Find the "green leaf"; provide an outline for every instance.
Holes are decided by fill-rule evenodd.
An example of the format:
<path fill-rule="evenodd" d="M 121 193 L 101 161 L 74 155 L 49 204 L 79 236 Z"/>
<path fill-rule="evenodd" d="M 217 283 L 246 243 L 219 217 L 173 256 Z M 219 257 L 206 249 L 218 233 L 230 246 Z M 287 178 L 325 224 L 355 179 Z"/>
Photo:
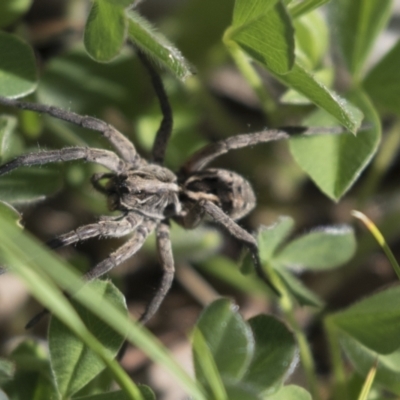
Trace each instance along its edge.
<path fill-rule="evenodd" d="M 226 383 L 226 389 L 227 395 L 229 400 L 260 400 L 260 397 L 251 390 L 249 388 L 243 387 L 241 386 L 240 382 L 236 384 L 230 383 Z"/>
<path fill-rule="evenodd" d="M 62 186 L 62 175 L 59 167 L 54 166 L 44 168 L 36 167 L 22 168 L 4 176 L 0 176 L 0 201 L 4 201 L 13 204 L 25 204 L 43 199 L 48 196 L 53 194 L 60 190 Z"/>
<path fill-rule="evenodd" d="M 342 334 L 340 338 L 340 343 L 346 355 L 361 376 L 366 377 L 374 363 L 378 360 L 376 377 L 374 381 L 388 389 L 395 389 L 398 395 L 400 391 L 399 374 L 400 376 L 400 349 L 388 355 L 380 355 L 364 346 L 360 343 L 346 334 Z"/>
<path fill-rule="evenodd" d="M 228 400 L 227 396 L 220 374 L 210 349 L 200 330 L 195 328 L 192 334 L 192 348 L 193 358 L 197 380 L 208 390 L 210 397 L 220 400 Z"/>
<path fill-rule="evenodd" d="M 93 395 L 81 397 L 74 397 L 74 400 L 129 400 L 129 397 L 123 391 L 119 390 L 119 391 L 108 392 L 100 394 Z M 143 397 L 143 400 L 157 400 L 152 390 L 148 386 L 142 385 L 137 385 Z"/>
<path fill-rule="evenodd" d="M 0 213 L 1 217 L 6 219 L 14 223 L 21 228 L 22 228 L 21 223 L 20 225 L 21 218 L 22 218 L 20 213 L 13 207 L 9 204 L 2 201 L 0 201 Z"/>
<path fill-rule="evenodd" d="M 211 352 L 219 372 L 224 381 L 237 381 L 244 374 L 253 354 L 254 346 L 254 340 L 250 329 L 238 312 L 236 307 L 228 299 L 221 299 L 215 301 L 203 311 L 196 325 L 196 327 L 202 334 Z"/>
<path fill-rule="evenodd" d="M 372 124 L 372 128 L 364 129 L 355 137 L 349 134 L 316 136 L 308 138 L 292 138 L 289 143 L 291 152 L 295 160 L 299 165 L 325 194 L 336 201 L 340 199 L 352 185 L 369 162 L 376 151 L 380 141 L 381 133 L 380 121 L 370 101 L 364 93 L 358 92 L 353 94 L 352 99 L 364 112 L 368 123 Z M 307 126 L 334 126 L 338 123 L 329 116 L 320 111 L 304 121 Z"/>
<path fill-rule="evenodd" d="M 221 234 L 213 228 L 205 226 L 200 226 L 193 230 L 187 230 L 175 223 L 171 223 L 171 240 L 173 248 L 173 252 L 175 260 L 187 260 L 199 262 L 209 258 L 213 255 L 218 252 L 222 244 Z M 155 236 L 150 236 L 144 245 L 144 249 L 154 257 L 155 255 L 154 251 L 156 244 L 156 240 Z"/>
<path fill-rule="evenodd" d="M 306 97 L 293 89 L 289 89 L 281 96 L 280 101 L 281 103 L 301 105 L 307 105 L 312 103 L 309 98 Z M 315 79 L 317 80 L 327 87 L 331 87 L 334 81 L 334 70 L 331 66 L 330 68 L 323 68 L 315 71 L 314 74 Z"/>
<path fill-rule="evenodd" d="M 95 0 L 93 4 L 86 23 L 84 38 L 85 47 L 89 55 L 99 62 L 108 62 L 115 58 L 121 50 L 125 40 L 127 21 L 124 9 L 120 6 L 109 2 L 105 0 Z"/>
<path fill-rule="evenodd" d="M 296 45 L 296 54 L 297 60 L 301 60 L 303 64 L 312 70 L 320 66 L 322 59 L 326 53 L 329 46 L 329 35 L 326 21 L 320 12 L 314 11 L 303 16 L 295 20 L 294 22 Z"/>
<path fill-rule="evenodd" d="M 335 37 L 339 44 L 348 67 L 351 73 L 357 80 L 365 65 L 366 60 L 374 43 L 377 36 L 385 26 L 391 14 L 392 0 L 338 0 L 331 2 L 330 15 L 332 19 L 332 23 L 336 28 L 335 33 Z"/>
<path fill-rule="evenodd" d="M 315 104 L 336 118 L 336 120 L 354 134 L 360 126 L 363 116 L 361 111 L 350 104 L 344 99 L 315 79 L 314 75 L 296 62 L 292 70 L 285 75 L 274 74 L 275 77 L 284 84 L 302 94 L 311 100 Z"/>
<path fill-rule="evenodd" d="M 263 226 L 259 229 L 257 236 L 258 247 L 259 247 L 260 258 L 262 262 L 269 262 L 272 258 L 277 249 L 288 236 L 292 231 L 294 227 L 294 221 L 291 217 L 285 216 L 281 216 L 276 223 L 272 225 L 267 227 Z"/>
<path fill-rule="evenodd" d="M 2 0 L 0 3 L 0 27 L 6 27 L 10 25 L 19 18 L 26 12 L 27 12 L 31 5 L 32 0 Z"/>
<path fill-rule="evenodd" d="M 113 4 L 113 5 L 126 8 L 134 4 L 135 1 L 133 0 L 102 0 L 108 3 Z"/>
<path fill-rule="evenodd" d="M 295 18 L 299 17 L 304 14 L 308 13 L 317 8 L 330 1 L 331 0 L 303 0 L 303 1 L 295 3 L 294 6 L 290 7 L 289 10 L 292 17 Z"/>
<path fill-rule="evenodd" d="M 287 376 L 297 362 L 297 346 L 293 335 L 284 324 L 274 317 L 265 315 L 259 315 L 248 320 L 255 340 L 255 345 L 253 357 L 249 366 L 245 374 L 241 380 L 241 385 L 248 388 L 252 388 L 254 392 L 259 394 L 280 384 Z"/>
<path fill-rule="evenodd" d="M 268 400 L 312 400 L 312 398 L 309 392 L 308 392 L 304 389 L 298 386 L 293 385 L 290 385 L 282 387 L 282 389 L 272 395 L 268 397 Z"/>
<path fill-rule="evenodd" d="M 265 297 L 269 294 L 265 289 L 265 284 L 252 275 L 243 275 L 238 269 L 238 265 L 228 258 L 219 256 L 216 256 L 208 260 L 199 264 L 200 269 L 215 277 L 244 292 L 253 295 L 257 295 Z M 255 270 L 253 264 L 251 264 L 251 270 Z M 248 263 L 252 263 L 251 259 Z"/>
<path fill-rule="evenodd" d="M 63 397 L 69 397 L 75 393 L 85 385 L 106 367 L 103 361 L 65 326 L 62 322 L 52 317 L 49 328 L 49 345 L 51 361 L 52 366 L 56 379 L 58 390 Z M 82 320 L 91 332 L 111 355 L 115 356 L 123 343 L 124 337 L 116 333 L 111 327 L 89 312 L 79 304 L 75 304 L 75 307 Z M 101 295 L 105 300 L 112 303 L 122 311 L 126 312 L 126 307 L 124 298 L 121 292 L 113 285 L 109 282 L 97 280 L 90 283 Z M 101 309 L 101 302 L 98 307 Z"/>
<path fill-rule="evenodd" d="M 11 134 L 14 130 L 16 126 L 17 122 L 16 118 L 12 116 L 4 115 L 0 115 L 0 162 L 4 162 L 3 161 L 5 157 L 4 156 L 7 152 L 9 145 Z"/>
<path fill-rule="evenodd" d="M 239 45 L 250 56 L 264 65 L 270 70 L 280 74 L 287 73 L 293 67 L 294 61 L 294 32 L 290 18 L 285 7 L 282 2 L 274 0 L 239 0 L 235 2 L 232 26 L 227 30 L 224 36 L 224 40 L 227 45 L 232 41 Z"/>
<path fill-rule="evenodd" d="M 356 242 L 353 229 L 348 226 L 333 226 L 329 227 L 323 227 L 302 236 L 292 241 L 283 248 L 274 258 L 273 263 L 297 270 L 323 270 L 338 267 L 349 261 L 354 254 L 356 249 Z"/>
<path fill-rule="evenodd" d="M 21 277 L 32 294 L 54 315 L 61 319 L 94 350 L 107 364 L 120 386 L 130 395 L 129 399 L 139 399 L 137 388 L 128 376 L 123 372 L 118 363 L 114 361 L 93 335 L 88 332 L 85 326 L 60 291 L 59 288 L 73 294 L 77 300 L 122 335 L 127 334 L 127 340 L 138 347 L 157 363 L 161 364 L 177 380 L 189 395 L 199 400 L 206 400 L 199 386 L 174 360 L 153 336 L 140 325 L 131 321 L 116 307 L 112 303 L 104 302 L 101 309 L 97 306 L 102 302 L 101 296 L 89 285 L 82 286 L 82 281 L 72 270 L 71 266 L 65 264 L 51 252 L 28 235 L 6 220 L 0 219 L 0 261 L 9 265 L 16 274 Z M 30 398 L 26 396 L 21 398 Z"/>
<path fill-rule="evenodd" d="M 275 270 L 288 290 L 292 297 L 294 297 L 301 306 L 310 306 L 320 308 L 324 306 L 324 304 L 322 300 L 310 290 L 302 284 L 300 280 L 295 277 L 292 273 L 280 268 L 275 269 Z"/>
<path fill-rule="evenodd" d="M 15 366 L 14 362 L 8 360 L 3 358 L 0 358 L 0 387 L 3 387 L 4 383 L 11 380 L 13 378 L 15 371 Z"/>
<path fill-rule="evenodd" d="M 13 351 L 9 357 L 16 365 L 16 370 L 13 379 L 8 381 L 2 386 L 11 399 L 26 399 L 33 400 L 54 399 L 58 398 L 47 355 L 46 350 L 43 345 L 32 339 L 24 339 Z"/>
<path fill-rule="evenodd" d="M 24 96 L 34 91 L 37 85 L 37 79 L 36 64 L 34 54 L 30 46 L 25 42 L 16 36 L 5 32 L 0 32 L 0 95 L 7 97 L 19 97 Z"/>
<path fill-rule="evenodd" d="M 367 298 L 362 300 L 343 311 L 331 315 L 328 318 L 333 324 L 371 350 L 381 354 L 389 354 L 400 348 L 400 328 L 399 324 L 400 312 L 400 304 L 398 300 L 400 295 L 400 287 L 395 287 L 380 292 Z"/>
<path fill-rule="evenodd" d="M 377 105 L 382 108 L 393 113 L 400 114 L 400 81 L 398 78 L 398 67 L 400 64 L 400 39 L 396 44 L 380 61 L 370 72 L 364 80 L 363 85 L 365 89 Z"/>
<path fill-rule="evenodd" d="M 129 26 L 128 30 L 130 38 L 136 46 L 157 62 L 161 64 L 173 72 L 178 77 L 183 80 L 190 76 L 193 73 L 190 66 L 178 49 L 174 46 L 162 35 L 154 30 L 150 23 L 134 11 L 128 11 Z"/>

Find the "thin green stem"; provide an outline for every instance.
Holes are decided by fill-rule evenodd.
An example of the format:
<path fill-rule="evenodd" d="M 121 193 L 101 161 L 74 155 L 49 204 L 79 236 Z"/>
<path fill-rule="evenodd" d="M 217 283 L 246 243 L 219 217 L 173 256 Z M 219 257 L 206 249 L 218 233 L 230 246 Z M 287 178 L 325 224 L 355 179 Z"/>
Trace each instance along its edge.
<path fill-rule="evenodd" d="M 334 325 L 330 321 L 329 316 L 325 318 L 324 323 L 325 331 L 327 336 L 333 371 L 334 381 L 335 382 L 334 387 L 333 400 L 349 400 L 346 381 L 347 383 L 346 375 L 343 364 L 341 354 L 337 331 Z"/>
<path fill-rule="evenodd" d="M 400 279 L 400 267 L 393 253 L 387 243 L 384 237 L 375 224 L 364 214 L 358 211 L 352 211 L 352 215 L 362 221 L 374 237 L 375 239 L 381 247 L 388 259 L 398 278 Z"/>
<path fill-rule="evenodd" d="M 268 268 L 272 282 L 277 288 L 281 294 L 281 296 L 278 300 L 281 308 L 295 336 L 299 346 L 300 356 L 301 362 L 305 372 L 308 384 L 313 400 L 317 400 L 321 399 L 315 369 L 315 365 L 311 350 L 305 334 L 304 333 L 294 315 L 294 304 L 290 295 L 278 275 L 274 272 L 272 268 Z"/>
<path fill-rule="evenodd" d="M 276 104 L 266 89 L 259 75 L 251 63 L 248 56 L 245 54 L 235 42 L 229 39 L 230 33 L 229 29 L 224 33 L 223 41 L 241 73 L 257 95 L 260 101 L 265 114 L 271 117 L 277 109 Z"/>

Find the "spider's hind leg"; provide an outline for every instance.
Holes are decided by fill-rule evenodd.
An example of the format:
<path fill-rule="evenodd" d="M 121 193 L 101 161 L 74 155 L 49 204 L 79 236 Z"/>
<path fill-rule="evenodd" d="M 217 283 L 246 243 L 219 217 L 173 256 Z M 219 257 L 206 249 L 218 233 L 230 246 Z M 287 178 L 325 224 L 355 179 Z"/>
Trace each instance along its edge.
<path fill-rule="evenodd" d="M 225 227 L 230 234 L 238 239 L 248 248 L 251 253 L 257 274 L 271 289 L 274 293 L 280 296 L 280 293 L 272 283 L 262 268 L 259 256 L 258 248 L 256 239 L 252 235 L 242 228 L 221 209 L 210 201 L 204 200 L 199 204 L 208 215 L 216 222 Z"/>

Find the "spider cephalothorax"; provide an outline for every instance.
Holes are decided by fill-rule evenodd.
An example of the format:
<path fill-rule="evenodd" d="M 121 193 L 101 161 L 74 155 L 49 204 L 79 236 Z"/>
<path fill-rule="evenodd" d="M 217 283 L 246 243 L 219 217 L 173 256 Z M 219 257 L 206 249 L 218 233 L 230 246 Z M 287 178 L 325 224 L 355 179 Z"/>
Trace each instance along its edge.
<path fill-rule="evenodd" d="M 94 237 L 119 237 L 132 234 L 123 245 L 83 275 L 86 281 L 99 277 L 132 256 L 139 250 L 150 233 L 155 231 L 158 251 L 163 269 L 161 285 L 140 320 L 144 323 L 154 314 L 171 286 L 174 274 L 174 263 L 169 235 L 169 219 L 173 219 L 187 228 L 194 228 L 205 216 L 223 226 L 249 249 L 252 254 L 257 274 L 276 292 L 261 267 L 255 238 L 235 222 L 250 212 L 256 204 L 254 193 L 249 182 L 236 173 L 221 169 L 205 168 L 215 158 L 229 151 L 265 142 L 289 138 L 292 134 L 311 135 L 322 133 L 337 133 L 342 130 L 326 130 L 306 128 L 289 128 L 282 130 L 267 130 L 255 133 L 238 135 L 206 146 L 191 156 L 176 174 L 162 166 L 167 145 L 172 129 L 172 112 L 160 78 L 145 58 L 140 56 L 150 75 L 164 115 L 153 146 L 151 162 L 146 161 L 137 153 L 134 145 L 122 134 L 106 122 L 89 116 L 83 116 L 50 106 L 24 102 L 0 97 L 0 104 L 44 113 L 80 126 L 100 132 L 113 145 L 115 152 L 103 149 L 72 147 L 21 155 L 0 167 L 0 176 L 18 167 L 82 159 L 99 164 L 109 169 L 109 173 L 95 174 L 92 178 L 92 185 L 107 197 L 110 210 L 121 212 L 117 217 L 101 217 L 97 222 L 83 226 L 50 240 L 47 244 L 54 249 Z"/>

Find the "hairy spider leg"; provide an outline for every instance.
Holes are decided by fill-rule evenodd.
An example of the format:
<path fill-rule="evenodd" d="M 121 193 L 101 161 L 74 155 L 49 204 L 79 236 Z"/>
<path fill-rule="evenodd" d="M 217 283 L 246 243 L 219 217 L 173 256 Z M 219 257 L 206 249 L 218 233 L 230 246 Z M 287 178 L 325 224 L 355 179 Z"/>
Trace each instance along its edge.
<path fill-rule="evenodd" d="M 143 223 L 135 229 L 133 236 L 125 243 L 115 251 L 108 257 L 87 271 L 83 276 L 84 281 L 88 282 L 97 278 L 103 275 L 122 263 L 126 260 L 134 255 L 142 246 L 144 242 L 149 235 L 156 227 L 159 222 L 151 219 L 144 219 Z"/>
<path fill-rule="evenodd" d="M 109 218 L 99 220 L 98 222 L 82 226 L 76 229 L 56 237 L 50 240 L 46 243 L 51 249 L 55 249 L 66 246 L 95 237 L 105 237 L 112 238 L 124 236 L 132 232 L 142 223 L 144 218 L 138 213 L 129 212 L 117 218 L 113 219 Z"/>
<path fill-rule="evenodd" d="M 138 166 L 141 162 L 141 158 L 138 154 L 133 144 L 120 132 L 117 129 L 103 121 L 90 116 L 82 116 L 73 112 L 64 110 L 56 107 L 37 103 L 24 102 L 0 96 L 0 104 L 11 107 L 16 107 L 20 109 L 33 111 L 35 112 L 47 114 L 54 117 L 88 129 L 100 132 L 112 144 L 123 160 L 129 163 L 133 166 Z"/>
<path fill-rule="evenodd" d="M 156 135 L 152 150 L 152 157 L 154 162 L 161 165 L 163 164 L 168 143 L 173 127 L 173 116 L 172 111 L 162 80 L 157 72 L 156 72 L 148 58 L 139 50 L 137 50 L 138 57 L 149 73 L 153 87 L 157 96 L 163 117 Z"/>
<path fill-rule="evenodd" d="M 22 155 L 8 162 L 0 167 L 0 175 L 3 175 L 19 167 L 24 166 L 41 165 L 49 163 L 69 161 L 83 159 L 87 161 L 102 165 L 117 173 L 123 171 L 126 167 L 125 163 L 114 153 L 107 150 L 82 147 L 70 147 L 57 150 L 41 151 Z"/>
<path fill-rule="evenodd" d="M 174 277 L 175 270 L 170 237 L 170 229 L 168 223 L 163 222 L 156 227 L 156 240 L 158 252 L 163 272 L 161 282 L 155 294 L 150 302 L 147 306 L 145 311 L 139 320 L 144 324 L 156 313 L 171 287 Z"/>
<path fill-rule="evenodd" d="M 220 224 L 233 236 L 243 243 L 248 248 L 251 253 L 257 274 L 270 288 L 273 292 L 279 296 L 281 295 L 280 293 L 272 283 L 265 273 L 261 265 L 256 239 L 248 232 L 242 228 L 221 209 L 211 201 L 203 200 L 198 204 L 216 223 Z"/>
<path fill-rule="evenodd" d="M 297 136 L 305 136 L 341 134 L 347 131 L 343 128 L 339 127 L 287 127 L 278 129 L 271 129 L 253 133 L 236 135 L 228 138 L 208 145 L 193 154 L 183 165 L 180 172 L 185 175 L 189 175 L 191 173 L 202 169 L 216 158 L 230 151 L 272 141 L 276 141 L 286 139 Z"/>

